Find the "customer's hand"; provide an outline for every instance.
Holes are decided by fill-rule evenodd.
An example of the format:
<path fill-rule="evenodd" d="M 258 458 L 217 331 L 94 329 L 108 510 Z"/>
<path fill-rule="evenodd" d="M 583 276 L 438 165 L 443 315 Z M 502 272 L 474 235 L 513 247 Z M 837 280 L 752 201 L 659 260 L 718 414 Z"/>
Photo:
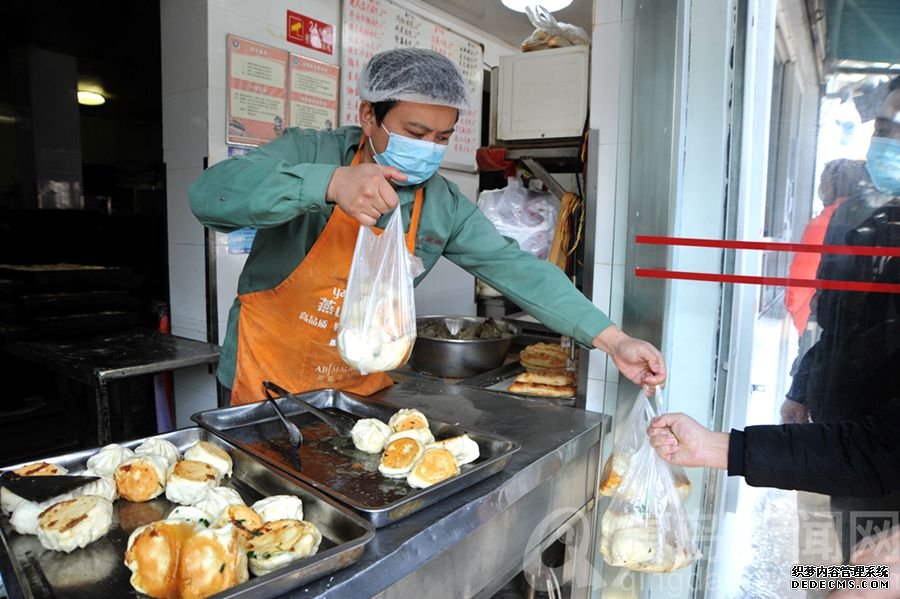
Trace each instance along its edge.
<path fill-rule="evenodd" d="M 630 380 L 636 384 L 649 387 L 651 395 L 655 386 L 664 384 L 666 379 L 665 361 L 658 349 L 648 342 L 628 336 L 613 324 L 595 337 L 593 345 L 609 354 L 619 371 Z"/>
<path fill-rule="evenodd" d="M 786 399 L 783 403 L 780 410 L 782 422 L 784 424 L 796 424 L 807 423 L 811 421 L 808 408 L 803 404 L 789 399 Z"/>
<path fill-rule="evenodd" d="M 395 168 L 372 164 L 361 164 L 355 166 L 339 167 L 335 170 L 326 190 L 326 201 L 335 203 L 347 214 L 365 226 L 373 226 L 381 216 L 396 207 L 399 202 L 399 197 L 390 183 L 391 180 L 405 181 L 407 176 Z"/>
<path fill-rule="evenodd" d="M 712 432 L 701 425 L 688 415 L 681 413 L 671 413 L 654 418 L 648 430 L 651 445 L 656 449 L 658 455 L 668 462 L 687 467 L 706 466 L 727 469 L 729 434 Z"/>

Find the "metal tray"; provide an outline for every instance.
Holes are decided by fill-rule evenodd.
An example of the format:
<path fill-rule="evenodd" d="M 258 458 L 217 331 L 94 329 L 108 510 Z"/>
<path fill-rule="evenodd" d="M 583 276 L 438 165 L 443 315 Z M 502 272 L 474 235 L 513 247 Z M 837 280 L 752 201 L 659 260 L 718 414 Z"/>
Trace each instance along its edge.
<path fill-rule="evenodd" d="M 68 554 L 45 550 L 35 536 L 18 534 L 9 525 L 8 518 L 0 516 L 0 570 L 10 598 L 111 598 L 140 596 L 130 585 L 130 571 L 123 563 L 128 537 L 137 526 L 163 519 L 174 505 L 163 496 L 149 502 L 133 503 L 119 499 L 114 504 L 113 524 L 108 534 L 92 544 Z M 304 517 L 315 524 L 324 536 L 316 556 L 296 562 L 262 577 L 251 577 L 247 582 L 217 594 L 215 598 L 259 598 L 280 596 L 291 589 L 353 564 L 359 559 L 367 543 L 374 535 L 374 529 L 360 517 L 314 490 L 273 470 L 258 460 L 204 429 L 194 427 L 156 436 L 171 441 L 182 451 L 199 440 L 207 440 L 227 450 L 232 457 L 234 474 L 221 483 L 237 490 L 248 504 L 266 496 L 281 494 L 297 495 L 303 500 Z M 98 450 L 92 449 L 43 459 L 76 472 L 84 469 L 86 460 Z M 145 439 L 120 443 L 133 448 Z"/>
<path fill-rule="evenodd" d="M 549 403 L 562 406 L 575 406 L 575 397 L 562 398 L 510 392 L 509 388 L 513 383 L 516 376 L 526 371 L 518 360 L 498 368 L 464 380 L 458 384 L 470 387 L 502 394 L 519 398 Z"/>
<path fill-rule="evenodd" d="M 476 462 L 462 466 L 460 474 L 425 489 L 415 489 L 408 486 L 405 480 L 385 477 L 377 471 L 380 455 L 367 454 L 356 449 L 350 437 L 340 437 L 329 427 L 304 411 L 303 407 L 287 398 L 278 398 L 278 406 L 301 430 L 305 441 L 298 450 L 290 446 L 283 425 L 278 421 L 272 406 L 265 402 L 201 412 L 192 416 L 195 422 L 290 475 L 310 484 L 356 510 L 377 527 L 385 526 L 429 506 L 502 470 L 521 445 L 502 437 L 467 427 L 429 419 L 430 427 L 437 440 L 467 433 L 479 446 L 481 455 Z M 355 418 L 376 418 L 386 422 L 399 409 L 387 403 L 334 390 L 324 390 L 299 395 L 318 408 L 344 413 Z"/>

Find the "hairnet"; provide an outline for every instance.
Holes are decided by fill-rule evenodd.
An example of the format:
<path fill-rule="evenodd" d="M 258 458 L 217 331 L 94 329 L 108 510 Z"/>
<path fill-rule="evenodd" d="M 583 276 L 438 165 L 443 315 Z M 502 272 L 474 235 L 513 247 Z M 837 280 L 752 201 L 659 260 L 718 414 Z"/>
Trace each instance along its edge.
<path fill-rule="evenodd" d="M 449 106 L 463 111 L 469 107 L 467 84 L 459 69 L 451 60 L 432 50 L 411 48 L 402 48 L 381 52 L 372 57 L 362 72 L 359 83 L 360 99 L 374 103 L 385 101 L 404 101 Z"/>

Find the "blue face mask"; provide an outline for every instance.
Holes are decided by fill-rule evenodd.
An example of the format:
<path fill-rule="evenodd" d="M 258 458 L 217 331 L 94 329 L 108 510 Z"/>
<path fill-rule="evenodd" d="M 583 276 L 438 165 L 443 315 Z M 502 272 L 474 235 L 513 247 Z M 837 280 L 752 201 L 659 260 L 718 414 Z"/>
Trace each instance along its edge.
<path fill-rule="evenodd" d="M 873 184 L 880 192 L 893 196 L 900 196 L 900 140 L 881 137 L 873 137 L 868 150 L 866 166 Z"/>
<path fill-rule="evenodd" d="M 437 170 L 448 146 L 416 139 L 389 132 L 382 123 L 382 127 L 389 135 L 388 143 L 383 153 L 376 153 L 370 137 L 369 141 L 375 161 L 379 164 L 396 168 L 408 176 L 406 181 L 394 181 L 399 185 L 416 185 L 429 179 Z"/>

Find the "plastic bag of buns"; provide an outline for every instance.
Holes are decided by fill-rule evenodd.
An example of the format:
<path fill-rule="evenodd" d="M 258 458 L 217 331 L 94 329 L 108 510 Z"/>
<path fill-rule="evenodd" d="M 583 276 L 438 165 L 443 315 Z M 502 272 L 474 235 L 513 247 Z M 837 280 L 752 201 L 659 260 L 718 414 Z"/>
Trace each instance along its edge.
<path fill-rule="evenodd" d="M 641 388 L 631 410 L 624 422 L 616 428 L 617 437 L 612 452 L 607 460 L 601 473 L 598 492 L 603 495 L 612 497 L 629 468 L 632 457 L 642 445 L 647 437 L 647 432 L 651 419 L 657 415 L 656 402 L 661 400 L 662 390 L 657 386 L 654 398 L 648 396 L 647 389 Z M 680 466 L 669 465 L 675 484 L 682 498 L 687 498 L 691 489 L 691 484 L 684 469 Z"/>
<path fill-rule="evenodd" d="M 692 538 L 687 513 L 668 464 L 658 456 L 646 435 L 642 445 L 631 458 L 630 465 L 601 520 L 600 551 L 608 565 L 644 572 L 659 573 L 673 572 L 690 564 L 700 556 Z"/>
<path fill-rule="evenodd" d="M 576 45 L 590 45 L 591 41 L 590 37 L 583 28 L 563 22 L 558 22 L 552 14 L 539 4 L 534 6 L 526 6 L 526 12 L 535 29 L 532 34 L 522 42 L 521 47 L 523 52 L 565 47 Z"/>
<path fill-rule="evenodd" d="M 337 345 L 341 357 L 347 364 L 365 374 L 395 369 L 407 361 L 416 338 L 416 321 L 413 280 L 423 269 L 410 254 L 405 243 L 402 216 L 398 205 L 381 235 L 377 235 L 368 227 L 360 227 L 354 252 L 338 329 Z"/>

